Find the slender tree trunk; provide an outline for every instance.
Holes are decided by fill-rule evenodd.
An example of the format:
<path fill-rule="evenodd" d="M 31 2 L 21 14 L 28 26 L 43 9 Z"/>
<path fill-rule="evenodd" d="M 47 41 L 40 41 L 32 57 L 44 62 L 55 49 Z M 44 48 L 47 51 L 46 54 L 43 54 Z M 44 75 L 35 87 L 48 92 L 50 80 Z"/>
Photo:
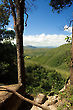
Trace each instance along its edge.
<path fill-rule="evenodd" d="M 17 58 L 18 72 L 18 83 L 23 83 L 24 86 L 25 80 L 25 76 L 24 78 L 25 74 L 24 62 L 23 49 L 23 35 L 19 36 L 18 33 L 18 31 L 16 31 L 16 39 L 17 53 Z"/>
<path fill-rule="evenodd" d="M 18 83 L 22 83 L 25 88 L 25 71 L 24 62 L 23 49 L 23 38 L 24 24 L 24 2 L 26 1 L 22 0 L 21 4 L 19 1 L 21 0 L 17 0 L 17 5 L 16 3 L 17 11 L 17 15 L 15 28 L 16 38 L 17 54 L 17 58 L 18 72 Z"/>
<path fill-rule="evenodd" d="M 73 23 L 72 26 L 72 42 L 71 55 L 71 69 L 70 67 L 71 72 L 70 77 L 70 82 L 72 86 L 73 84 Z"/>
<path fill-rule="evenodd" d="M 25 90 L 25 72 L 24 63 L 23 48 L 23 38 L 24 24 L 24 16 L 25 4 L 25 0 L 14 0 L 15 4 L 15 6 L 12 0 L 9 0 L 12 12 L 12 14 L 14 22 L 14 27 L 16 35 L 16 39 L 17 53 L 17 59 L 18 73 L 18 83 L 22 83 L 24 87 Z"/>

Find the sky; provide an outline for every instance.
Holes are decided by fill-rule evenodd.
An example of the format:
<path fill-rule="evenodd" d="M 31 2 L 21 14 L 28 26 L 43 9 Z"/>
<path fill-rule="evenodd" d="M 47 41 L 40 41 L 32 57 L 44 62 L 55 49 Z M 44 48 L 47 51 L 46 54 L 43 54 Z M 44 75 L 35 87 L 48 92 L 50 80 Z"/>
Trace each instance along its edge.
<path fill-rule="evenodd" d="M 49 5 L 49 1 L 51 0 L 35 0 L 37 1 L 33 4 L 37 7 L 33 8 L 30 8 L 32 9 L 28 12 L 29 18 L 28 16 L 27 27 L 25 27 L 23 37 L 23 45 L 26 45 L 39 46 L 37 47 L 44 46 L 42 47 L 46 46 L 44 47 L 51 46 L 57 47 L 59 46 L 66 43 L 65 40 L 65 39 L 67 35 L 70 36 L 71 36 L 72 32 L 72 24 L 71 26 L 68 30 L 64 30 L 64 27 L 67 27 L 72 19 L 73 5 L 71 7 L 67 7 L 62 10 L 62 13 L 61 11 L 59 15 L 55 10 L 54 14 L 52 11 L 52 7 L 50 6 Z M 11 16 L 10 18 L 10 22 L 8 26 L 7 25 L 7 29 L 13 29 L 13 20 Z M 24 20 L 26 19 L 26 15 L 24 15 Z"/>

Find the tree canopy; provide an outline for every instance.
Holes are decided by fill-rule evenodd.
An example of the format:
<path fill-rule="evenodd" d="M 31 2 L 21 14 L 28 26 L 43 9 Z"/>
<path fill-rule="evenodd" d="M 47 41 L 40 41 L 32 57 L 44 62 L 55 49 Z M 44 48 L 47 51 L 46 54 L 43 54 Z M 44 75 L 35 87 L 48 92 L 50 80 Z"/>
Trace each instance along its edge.
<path fill-rule="evenodd" d="M 63 8 L 68 7 L 69 7 L 73 4 L 73 0 L 51 0 L 50 2 L 50 6 L 52 6 L 52 10 L 55 11 L 53 10 L 57 10 L 58 14 Z"/>
<path fill-rule="evenodd" d="M 31 10 L 31 7 L 36 5 L 34 5 L 34 1 L 37 1 L 35 0 L 1 0 L 0 7 L 0 29 L 3 28 L 7 27 L 6 26 L 6 24 L 7 26 L 10 21 L 9 19 L 10 15 L 12 15 L 14 19 L 14 21 L 17 17 L 17 13 L 16 15 L 17 11 L 17 8 L 21 8 L 18 6 L 18 3 L 21 5 L 23 1 L 24 5 L 24 15 L 25 13 L 28 18 L 28 13 L 27 15 L 28 10 Z M 25 26 L 27 26 L 27 19 L 26 17 Z"/>
<path fill-rule="evenodd" d="M 3 28 L 5 28 L 6 25 L 8 25 L 9 21 L 10 12 L 9 7 L 8 3 L 7 5 L 6 3 L 8 2 L 4 3 L 4 5 L 2 1 L 0 4 L 0 29 Z M 6 6 L 5 8 L 5 4 L 6 4 Z"/>

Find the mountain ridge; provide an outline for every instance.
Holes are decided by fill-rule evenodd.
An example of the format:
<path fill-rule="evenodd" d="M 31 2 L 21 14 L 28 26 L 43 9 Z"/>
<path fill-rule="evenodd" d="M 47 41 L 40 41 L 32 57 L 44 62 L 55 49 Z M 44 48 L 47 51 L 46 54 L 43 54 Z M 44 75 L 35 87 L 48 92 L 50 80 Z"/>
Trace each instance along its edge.
<path fill-rule="evenodd" d="M 54 46 L 38 46 L 27 45 L 23 47 L 27 48 L 57 48 Z"/>

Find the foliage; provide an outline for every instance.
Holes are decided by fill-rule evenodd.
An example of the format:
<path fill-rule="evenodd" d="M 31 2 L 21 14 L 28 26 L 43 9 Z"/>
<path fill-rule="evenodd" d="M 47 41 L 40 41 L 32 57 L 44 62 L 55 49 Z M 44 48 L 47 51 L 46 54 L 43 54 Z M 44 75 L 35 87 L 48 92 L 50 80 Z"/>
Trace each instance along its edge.
<path fill-rule="evenodd" d="M 56 92 L 62 88 L 64 84 L 65 80 L 61 75 L 62 74 L 58 73 L 54 70 L 48 70 L 43 67 L 39 65 L 35 65 L 37 64 L 33 65 L 28 65 L 26 68 L 26 92 L 27 92 L 31 94 L 36 94 L 40 92 L 42 92 L 46 94 L 50 92 L 52 89 L 55 93 Z"/>
<path fill-rule="evenodd" d="M 1 44 L 3 43 L 0 43 L 0 83 L 6 84 L 17 83 L 17 70 L 16 57 L 16 46 L 11 44 L 10 42 L 4 42 L 6 43 Z"/>
<path fill-rule="evenodd" d="M 67 36 L 66 35 L 65 41 L 66 39 L 66 42 L 70 43 L 72 41 L 71 37 Z"/>
<path fill-rule="evenodd" d="M 0 29 L 0 38 L 5 39 L 14 39 L 15 37 L 15 32 L 12 30 Z"/>
<path fill-rule="evenodd" d="M 52 10 L 55 11 L 53 10 L 57 10 L 58 14 L 64 7 L 70 7 L 72 5 L 73 1 L 73 0 L 51 0 L 50 2 L 50 6 L 52 6 Z"/>
<path fill-rule="evenodd" d="M 7 26 L 9 22 L 10 11 L 10 8 L 8 4 L 7 3 L 8 3 L 7 0 L 6 1 L 5 5 L 4 3 L 3 5 L 2 1 L 0 1 L 0 29 L 3 28 L 5 28 L 6 24 Z M 6 7 L 5 6 L 6 3 Z"/>
<path fill-rule="evenodd" d="M 67 86 L 67 87 L 64 92 L 62 92 L 58 95 L 60 96 L 60 100 L 61 100 L 63 104 L 60 106 L 59 104 L 58 109 L 59 110 L 62 108 L 62 110 L 65 108 L 69 109 L 67 110 L 73 110 L 71 108 L 73 105 L 73 86 L 71 85 Z"/>

